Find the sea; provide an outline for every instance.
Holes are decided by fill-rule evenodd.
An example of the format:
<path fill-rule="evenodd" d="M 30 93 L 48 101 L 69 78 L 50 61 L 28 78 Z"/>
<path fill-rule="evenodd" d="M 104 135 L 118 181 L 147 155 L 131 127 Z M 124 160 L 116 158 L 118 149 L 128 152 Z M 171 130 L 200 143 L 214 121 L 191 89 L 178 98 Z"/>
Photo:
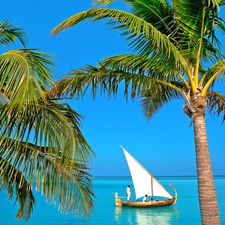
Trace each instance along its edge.
<path fill-rule="evenodd" d="M 116 224 L 125 225 L 201 225 L 197 186 L 197 177 L 156 177 L 165 188 L 173 195 L 173 190 L 168 186 L 171 182 L 178 192 L 178 202 L 173 206 L 168 206 L 164 207 L 143 209 L 135 208 L 116 207 L 114 203 L 114 193 L 118 192 L 120 196 L 126 196 L 126 185 L 130 184 L 132 190 L 133 188 L 131 177 L 95 177 L 93 180 L 93 185 L 96 199 L 94 199 L 95 205 L 95 213 L 92 214 L 90 218 L 82 218 L 72 214 L 61 214 L 56 206 L 46 203 L 44 196 L 39 193 L 34 193 L 37 203 L 31 216 L 30 220 L 27 221 L 14 219 L 18 209 L 18 204 L 15 204 L 15 201 L 7 199 L 6 193 L 2 189 L 0 193 L 0 225 L 74 225 L 112 225 Z M 221 223 L 221 225 L 225 225 L 225 176 L 215 176 L 215 183 L 219 208 Z M 132 197 L 134 198 L 134 193 Z"/>

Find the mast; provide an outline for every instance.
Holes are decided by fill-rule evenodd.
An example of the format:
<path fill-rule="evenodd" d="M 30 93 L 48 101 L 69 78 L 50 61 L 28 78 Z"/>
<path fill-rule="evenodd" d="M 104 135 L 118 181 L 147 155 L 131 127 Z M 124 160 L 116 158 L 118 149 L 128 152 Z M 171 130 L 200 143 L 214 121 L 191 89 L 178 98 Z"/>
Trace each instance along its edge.
<path fill-rule="evenodd" d="M 154 200 L 153 189 L 153 179 L 151 175 L 151 190 L 152 196 L 152 200 Z"/>

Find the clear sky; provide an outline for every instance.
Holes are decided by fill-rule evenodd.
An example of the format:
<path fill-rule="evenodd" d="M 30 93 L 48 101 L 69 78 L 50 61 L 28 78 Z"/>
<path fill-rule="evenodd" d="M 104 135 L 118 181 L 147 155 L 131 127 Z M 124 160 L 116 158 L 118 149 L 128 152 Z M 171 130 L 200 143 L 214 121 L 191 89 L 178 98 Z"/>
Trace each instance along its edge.
<path fill-rule="evenodd" d="M 94 163 L 90 165 L 93 169 L 90 173 L 96 176 L 125 176 L 129 175 L 128 168 L 122 150 L 119 145 L 120 143 L 155 176 L 180 175 L 196 175 L 196 167 L 193 131 L 190 120 L 182 111 L 183 101 L 175 101 L 168 104 L 148 122 L 140 110 L 139 101 L 127 103 L 122 94 L 122 88 L 117 98 L 108 100 L 102 97 L 92 100 L 88 94 L 83 100 L 73 100 L 69 103 L 76 111 L 84 116 L 84 120 L 81 129 L 86 139 L 95 152 L 97 156 L 94 160 Z M 50 36 L 50 31 L 57 25 L 65 19 L 76 13 L 86 10 L 93 7 L 92 0 L 84 0 L 80 1 L 68 0 L 61 1 L 45 0 L 13 0 L 9 2 L 5 1 L 1 2 L 1 20 L 4 19 L 10 20 L 15 26 L 22 27 L 28 33 L 29 41 L 28 48 L 39 48 L 43 51 L 57 55 L 56 61 L 57 65 L 55 71 L 58 77 L 68 72 L 73 68 L 76 69 L 89 64 L 94 65 L 104 57 L 124 53 L 129 53 L 128 43 L 115 31 L 110 30 L 104 22 L 100 21 L 95 23 L 83 22 L 75 27 L 61 33 L 56 37 Z M 215 175 L 225 175 L 225 137 L 224 139 L 225 124 L 222 124 L 222 119 L 217 117 L 213 119 L 210 115 L 206 115 L 206 121 L 209 145 L 213 169 Z M 125 4 L 119 1 L 118 3 L 107 6 L 125 10 L 129 10 Z M 224 94 L 224 82 L 218 86 L 218 91 Z M 18 43 L 9 48 L 21 48 Z M 1 53 L 10 49 L 5 47 L 0 49 Z"/>

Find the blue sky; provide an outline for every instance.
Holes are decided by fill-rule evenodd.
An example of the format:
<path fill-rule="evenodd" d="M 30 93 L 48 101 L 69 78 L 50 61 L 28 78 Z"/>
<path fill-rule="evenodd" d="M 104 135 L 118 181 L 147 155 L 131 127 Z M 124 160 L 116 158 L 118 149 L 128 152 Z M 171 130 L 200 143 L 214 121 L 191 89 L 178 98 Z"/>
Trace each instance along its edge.
<path fill-rule="evenodd" d="M 81 129 L 86 139 L 98 156 L 94 159 L 94 163 L 90 165 L 93 169 L 90 173 L 96 176 L 120 175 L 125 176 L 129 175 L 128 168 L 122 150 L 119 146 L 120 143 L 134 156 L 154 175 L 158 176 L 177 175 L 196 175 L 195 153 L 193 133 L 193 128 L 188 117 L 182 111 L 183 101 L 175 101 L 167 105 L 149 121 L 146 120 L 140 109 L 138 101 L 127 103 L 122 94 L 122 88 L 117 98 L 108 100 L 106 97 L 99 97 L 94 100 L 87 94 L 83 100 L 73 100 L 69 102 L 76 111 L 84 116 L 84 120 Z M 6 19 L 11 21 L 15 25 L 22 28 L 28 33 L 29 41 L 28 48 L 40 48 L 42 51 L 58 55 L 55 60 L 57 64 L 55 71 L 58 77 L 68 72 L 73 68 L 79 68 L 88 64 L 94 65 L 104 57 L 124 53 L 129 53 L 130 51 L 124 39 L 115 31 L 110 30 L 104 22 L 100 21 L 95 23 L 83 22 L 75 27 L 61 33 L 56 37 L 50 36 L 50 31 L 57 25 L 65 19 L 77 13 L 93 7 L 91 0 L 73 1 L 75 0 L 54 1 L 34 0 L 11 0 L 10 4 L 6 1 L 1 2 L 1 19 Z M 209 145 L 213 169 L 215 175 L 225 175 L 225 140 L 224 136 L 225 124 L 223 126 L 221 118 L 215 117 L 213 120 L 210 115 L 206 115 L 206 121 Z M 108 7 L 119 8 L 125 10 L 129 10 L 125 4 L 118 1 L 119 2 Z M 218 87 L 218 91 L 224 94 L 224 83 L 220 83 Z M 5 47 L 0 49 L 1 53 L 10 49 Z M 12 48 L 23 47 L 16 43 Z"/>

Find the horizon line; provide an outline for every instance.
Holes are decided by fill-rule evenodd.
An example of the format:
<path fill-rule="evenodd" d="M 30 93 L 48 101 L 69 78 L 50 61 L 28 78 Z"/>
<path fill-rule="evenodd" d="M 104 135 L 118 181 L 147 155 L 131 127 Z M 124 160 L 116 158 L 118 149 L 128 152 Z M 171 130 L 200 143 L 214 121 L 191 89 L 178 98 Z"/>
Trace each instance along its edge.
<path fill-rule="evenodd" d="M 197 177 L 197 175 L 155 175 L 155 177 Z M 91 175 L 94 177 L 132 177 L 129 175 Z M 212 175 L 215 176 L 225 176 L 225 174 L 215 174 L 217 175 Z"/>

